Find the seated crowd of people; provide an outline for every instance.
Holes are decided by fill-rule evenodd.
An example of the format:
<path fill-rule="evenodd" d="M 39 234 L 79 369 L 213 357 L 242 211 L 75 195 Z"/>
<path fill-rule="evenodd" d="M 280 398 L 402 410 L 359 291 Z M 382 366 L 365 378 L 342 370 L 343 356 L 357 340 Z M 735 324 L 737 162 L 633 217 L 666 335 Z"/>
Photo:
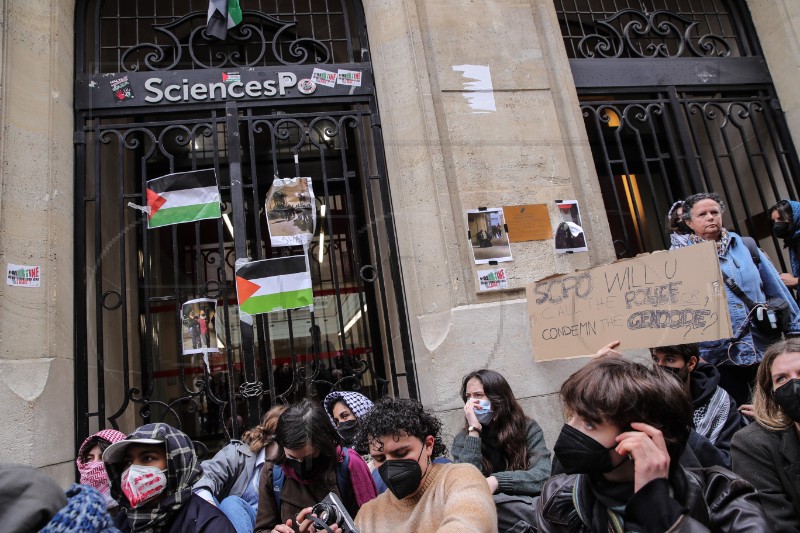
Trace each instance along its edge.
<path fill-rule="evenodd" d="M 700 193 L 675 204 L 669 214 L 673 249 L 704 240 L 715 241 L 726 288 L 735 338 L 727 340 L 653 347 L 650 363 L 621 355 L 619 340 L 599 349 L 597 356 L 566 379 L 559 389 L 565 422 L 550 451 L 539 423 L 518 402 L 507 380 L 497 371 L 479 368 L 462 379 L 463 428 L 446 440 L 440 420 L 415 400 L 383 398 L 374 403 L 359 392 L 332 391 L 321 402 L 309 400 L 271 408 L 261 422 L 207 460 L 199 463 L 192 439 L 177 428 L 161 423 L 143 425 L 128 435 L 107 429 L 85 439 L 76 461 L 81 481 L 64 492 L 42 471 L 18 465 L 0 465 L 0 530 L 7 532 L 134 532 L 309 533 L 314 531 L 375 533 L 460 532 L 800 532 L 800 309 L 788 289 L 800 285 L 800 202 L 781 202 L 771 210 L 775 235 L 788 241 L 793 274 L 779 274 L 766 256 L 742 237 L 721 227 L 722 203 L 714 193 Z M 788 318 L 777 337 L 749 327 L 748 300 L 785 299 Z"/>

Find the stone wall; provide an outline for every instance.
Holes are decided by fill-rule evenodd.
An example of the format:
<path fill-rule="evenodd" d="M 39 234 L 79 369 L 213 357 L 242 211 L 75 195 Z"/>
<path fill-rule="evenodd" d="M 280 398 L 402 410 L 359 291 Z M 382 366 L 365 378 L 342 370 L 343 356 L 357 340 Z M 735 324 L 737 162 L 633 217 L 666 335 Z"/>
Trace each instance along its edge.
<path fill-rule="evenodd" d="M 0 2 L 2 61 L 0 72 L 0 112 L 2 119 L 0 146 L 0 260 L 4 269 L 7 263 L 38 265 L 43 270 L 40 288 L 22 288 L 0 285 L 0 401 L 3 411 L 0 421 L 0 462 L 25 463 L 44 468 L 64 485 L 73 479 L 74 416 L 73 407 L 73 156 L 72 140 L 73 34 L 74 3 L 68 0 L 26 1 Z"/>

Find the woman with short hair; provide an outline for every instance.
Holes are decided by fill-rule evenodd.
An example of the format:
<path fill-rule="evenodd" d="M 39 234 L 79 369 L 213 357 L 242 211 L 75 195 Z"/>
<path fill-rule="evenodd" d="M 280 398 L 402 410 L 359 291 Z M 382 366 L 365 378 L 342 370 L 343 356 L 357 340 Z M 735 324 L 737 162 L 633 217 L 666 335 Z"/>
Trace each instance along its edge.
<path fill-rule="evenodd" d="M 744 294 L 752 303 L 763 303 L 772 298 L 781 298 L 787 302 L 788 319 L 784 335 L 800 335 L 800 309 L 767 256 L 752 243 L 752 253 L 743 237 L 723 227 L 722 218 L 725 206 L 717 193 L 699 193 L 686 198 L 683 207 L 683 218 L 694 233 L 689 237 L 692 244 L 708 241 L 714 242 L 721 270 L 725 279 L 725 287 L 734 338 L 699 343 L 701 359 L 717 366 L 721 376 L 720 384 L 734 399 L 739 406 L 747 403 L 759 363 L 767 347 L 780 338 L 780 334 L 770 335 L 762 332 L 752 325 L 753 311 L 737 293 Z"/>
<path fill-rule="evenodd" d="M 759 367 L 753 399 L 753 407 L 756 423 L 751 424 L 734 435 L 731 449 L 733 470 L 749 482 L 758 490 L 760 501 L 776 532 L 800 532 L 800 444 L 800 339 L 788 339 L 769 346 Z"/>

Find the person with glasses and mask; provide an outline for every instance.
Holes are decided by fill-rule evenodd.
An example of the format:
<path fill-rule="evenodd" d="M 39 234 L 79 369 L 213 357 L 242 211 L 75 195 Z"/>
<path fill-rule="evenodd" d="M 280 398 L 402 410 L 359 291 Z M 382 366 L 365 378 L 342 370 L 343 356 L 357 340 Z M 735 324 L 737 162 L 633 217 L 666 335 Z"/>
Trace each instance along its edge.
<path fill-rule="evenodd" d="M 784 248 L 788 249 L 792 273 L 781 273 L 780 278 L 788 288 L 797 291 L 800 277 L 800 202 L 785 200 L 781 200 L 769 209 L 769 214 L 771 219 L 773 236 L 783 240 Z M 800 293 L 795 292 L 796 299 Z"/>
<path fill-rule="evenodd" d="M 724 459 L 724 466 L 730 469 L 730 444 L 734 434 L 748 423 L 739 412 L 735 401 L 719 385 L 720 377 L 716 367 L 700 360 L 699 355 L 699 345 L 694 343 L 680 345 L 662 346 L 650 349 L 652 360 L 658 366 L 676 377 L 690 398 L 693 408 L 693 419 L 695 432 L 705 438 L 721 452 Z"/>
<path fill-rule="evenodd" d="M 340 438 L 320 405 L 307 399 L 288 407 L 279 418 L 274 438 L 279 447 L 274 461 L 267 461 L 261 472 L 255 532 L 289 533 L 313 531 L 314 527 L 309 517 L 312 507 L 333 492 L 342 501 L 351 517 L 355 517 L 362 505 L 376 497 L 377 492 L 368 467 L 358 453 L 350 448 L 342 447 Z"/>
<path fill-rule="evenodd" d="M 541 533 L 556 532 L 662 531 L 683 532 L 715 531 L 728 532 L 770 530 L 754 488 L 733 473 L 718 467 L 693 470 L 684 469 L 678 461 L 687 443 L 692 423 L 692 405 L 678 381 L 661 370 L 619 357 L 604 356 L 595 359 L 569 377 L 562 386 L 560 393 L 566 412 L 567 420 L 554 446 L 554 453 L 565 473 L 555 475 L 546 482 L 533 510 L 533 520 L 528 530 Z"/>
<path fill-rule="evenodd" d="M 752 484 L 758 491 L 760 500 L 776 532 L 800 532 L 800 339 L 789 339 L 774 344 L 767 350 L 758 371 L 753 400 L 755 422 L 734 435 L 731 450 L 734 471 Z"/>
<path fill-rule="evenodd" d="M 487 482 L 478 469 L 469 464 L 437 464 L 434 459 L 445 454 L 447 450 L 441 439 L 441 422 L 414 400 L 384 398 L 362 419 L 358 442 L 368 447 L 380 475 L 389 490 L 362 507 L 355 521 L 361 532 L 426 533 L 472 532 L 479 533 L 494 533 L 498 531 L 495 507 Z"/>

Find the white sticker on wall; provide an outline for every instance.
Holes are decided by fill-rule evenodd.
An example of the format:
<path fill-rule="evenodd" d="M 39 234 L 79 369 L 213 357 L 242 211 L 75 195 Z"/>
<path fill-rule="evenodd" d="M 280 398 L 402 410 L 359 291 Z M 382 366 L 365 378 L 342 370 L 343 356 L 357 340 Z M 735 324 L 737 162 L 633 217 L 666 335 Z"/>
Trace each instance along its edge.
<path fill-rule="evenodd" d="M 496 105 L 491 77 L 490 69 L 488 65 L 458 65 L 452 67 L 454 71 L 461 72 L 466 80 L 464 84 L 465 97 L 474 113 L 483 113 L 496 112 Z"/>

